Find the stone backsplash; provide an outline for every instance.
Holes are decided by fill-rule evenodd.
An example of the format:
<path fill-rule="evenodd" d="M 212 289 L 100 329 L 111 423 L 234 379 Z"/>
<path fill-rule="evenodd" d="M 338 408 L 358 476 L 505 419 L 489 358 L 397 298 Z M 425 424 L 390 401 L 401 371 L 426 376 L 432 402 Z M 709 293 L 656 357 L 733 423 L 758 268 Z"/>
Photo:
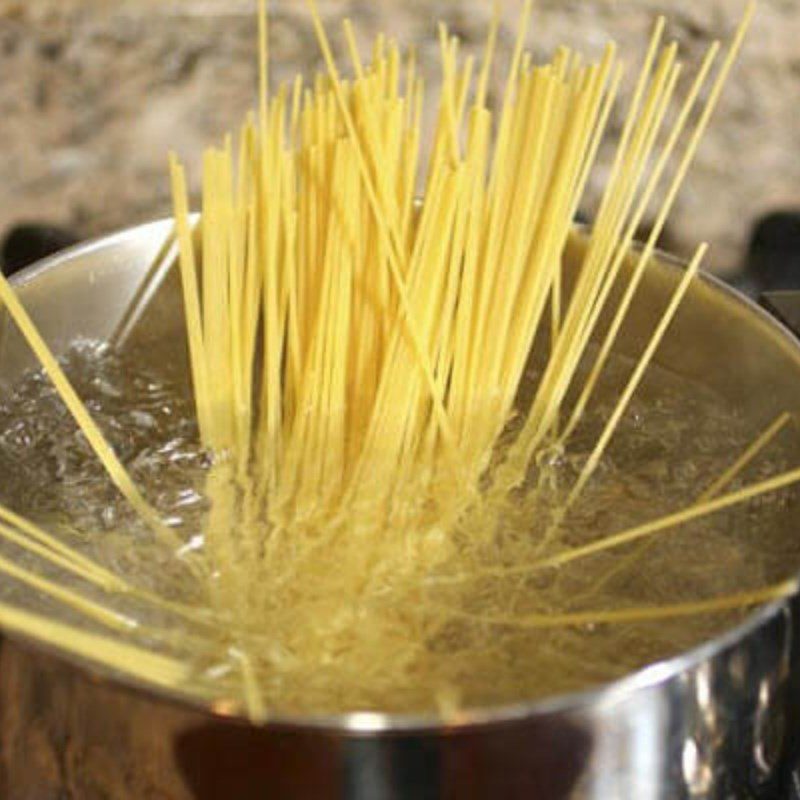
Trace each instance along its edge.
<path fill-rule="evenodd" d="M 255 0 L 0 0 L 0 232 L 17 222 L 40 220 L 70 226 L 84 237 L 169 213 L 166 153 L 174 147 L 196 170 L 202 146 L 235 125 L 255 98 Z M 683 253 L 700 239 L 713 243 L 712 266 L 721 272 L 738 267 L 753 219 L 774 209 L 800 206 L 800 0 L 762 0 L 751 35 L 667 231 L 665 245 Z M 668 34 L 682 43 L 688 63 L 694 67 L 711 39 L 730 32 L 744 4 L 738 0 L 538 0 L 530 41 L 535 56 L 545 56 L 559 43 L 575 44 L 595 56 L 610 36 L 618 40 L 629 66 L 629 84 L 655 15 L 663 10 L 670 19 Z M 351 15 L 365 44 L 378 29 L 395 33 L 404 43 L 414 43 L 432 80 L 439 74 L 435 20 L 444 18 L 463 38 L 468 50 L 482 46 L 490 10 L 489 0 L 348 0 L 319 0 L 325 18 L 331 26 Z M 272 0 L 272 73 L 275 80 L 322 67 L 303 0 Z M 517 0 L 504 0 L 501 50 L 509 51 L 516 31 Z"/>

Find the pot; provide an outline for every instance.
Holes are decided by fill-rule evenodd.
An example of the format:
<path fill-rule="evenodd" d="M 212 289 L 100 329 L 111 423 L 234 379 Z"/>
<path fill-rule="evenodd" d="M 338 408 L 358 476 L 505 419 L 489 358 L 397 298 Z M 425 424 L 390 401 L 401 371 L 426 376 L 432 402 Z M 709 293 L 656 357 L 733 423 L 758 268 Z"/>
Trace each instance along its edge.
<path fill-rule="evenodd" d="M 357 712 L 333 717 L 284 717 L 256 727 L 231 703 L 204 704 L 150 689 L 14 634 L 0 639 L 0 797 L 15 800 L 160 798 L 164 800 L 299 798 L 363 800 L 504 798 L 665 800 L 675 798 L 787 798 L 800 772 L 800 601 L 794 596 L 755 611 L 744 623 L 696 649 L 595 690 L 532 703 L 464 711 L 457 720 Z M 173 269 L 172 221 L 166 220 L 136 227 L 63 252 L 16 275 L 15 284 L 24 303 L 54 352 L 63 352 L 78 336 L 106 340 L 117 346 L 157 347 L 160 359 L 185 366 L 186 356 L 178 278 Z M 760 308 L 705 275 L 694 282 L 657 355 L 657 363 L 709 385 L 752 416 L 754 429 L 800 403 L 800 347 L 791 334 Z M 661 254 L 653 260 L 619 340 L 620 350 L 634 352 L 680 276 L 680 265 Z M 11 320 L 0 318 L 0 395 L 34 361 Z M 586 239 L 577 228 L 566 251 L 567 262 L 578 263 Z"/>

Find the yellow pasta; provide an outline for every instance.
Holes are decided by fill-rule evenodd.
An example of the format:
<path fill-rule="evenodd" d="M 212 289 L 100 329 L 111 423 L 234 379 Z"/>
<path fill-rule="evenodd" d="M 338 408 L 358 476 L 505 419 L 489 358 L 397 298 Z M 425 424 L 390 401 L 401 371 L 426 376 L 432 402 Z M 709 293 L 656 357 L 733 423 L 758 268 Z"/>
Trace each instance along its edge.
<path fill-rule="evenodd" d="M 629 106 L 582 261 L 568 289 L 561 261 L 623 81 L 622 59 L 611 43 L 595 64 L 562 47 L 548 64 L 536 65 L 524 48 L 533 2 L 525 0 L 499 109 L 490 104 L 489 88 L 500 23 L 496 4 L 481 62 L 460 58 L 459 42 L 443 25 L 438 29 L 442 76 L 429 159 L 422 161 L 424 84 L 413 52 L 404 58 L 397 41 L 379 36 L 370 63 L 362 58 L 354 25 L 345 20 L 343 34 L 354 76 L 344 78 L 313 0 L 307 2 L 327 71 L 311 82 L 299 78 L 269 95 L 267 2 L 259 0 L 259 105 L 233 137 L 204 153 L 200 222 L 192 223 L 185 170 L 173 154 L 170 171 L 193 394 L 200 439 L 214 457 L 205 488 L 212 505 L 203 525 L 204 546 L 187 558 L 207 602 L 201 613 L 145 593 L 21 518 L 1 509 L 0 536 L 109 595 L 127 594 L 214 631 L 205 634 L 234 665 L 248 714 L 261 720 L 269 711 L 261 689 L 269 665 L 291 663 L 298 673 L 332 661 L 356 632 L 389 660 L 397 632 L 378 610 L 384 585 L 399 586 L 424 605 L 427 585 L 452 586 L 564 567 L 799 481 L 798 469 L 720 497 L 720 493 L 789 421 L 784 414 L 689 508 L 578 547 L 550 550 L 610 442 L 707 250 L 701 245 L 678 282 L 588 457 L 554 517 L 543 524 L 524 564 L 486 567 L 457 554 L 464 536 L 491 537 L 502 523 L 512 497 L 548 448 L 568 449 L 587 408 L 739 50 L 755 8 L 750 4 L 710 86 L 706 87 L 720 47 L 712 43 L 668 125 L 668 110 L 683 89 L 677 44 L 663 44 L 664 20 L 657 21 Z M 485 615 L 442 606 L 441 614 L 527 628 L 630 622 L 723 611 L 784 596 L 794 583 L 736 595 L 654 607 L 541 614 Z M 10 288 L 0 279 L 0 295 L 117 486 L 165 544 L 179 552 L 181 545 L 139 492 L 73 390 Z M 128 620 L 95 600 L 0 558 L 0 569 L 112 629 Z M 127 662 L 126 669 L 162 686 L 189 680 L 177 664 L 154 657 Z M 525 407 L 518 409 L 523 374 L 540 335 L 549 339 L 543 374 Z M 120 669 L 125 646 L 103 639 L 79 639 L 71 650 Z M 62 642 L 66 629 L 0 606 L 0 623 L 26 625 L 48 641 Z M 635 233 L 654 202 L 659 203 L 654 227 L 641 252 L 632 256 Z M 578 369 L 598 335 L 601 347 L 587 378 Z M 634 265 L 620 300 L 610 301 L 629 257 Z M 291 643 L 275 655 L 266 642 L 281 638 Z M 612 321 L 600 334 L 603 313 Z"/>

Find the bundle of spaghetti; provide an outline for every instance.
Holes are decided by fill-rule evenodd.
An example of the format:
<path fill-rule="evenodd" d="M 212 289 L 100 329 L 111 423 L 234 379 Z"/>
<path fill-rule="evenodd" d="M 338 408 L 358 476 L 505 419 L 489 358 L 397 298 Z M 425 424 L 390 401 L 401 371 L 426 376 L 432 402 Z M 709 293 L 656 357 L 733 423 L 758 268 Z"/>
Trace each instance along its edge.
<path fill-rule="evenodd" d="M 588 397 L 581 397 L 563 431 L 558 430 L 562 407 L 632 242 L 682 137 L 689 141 L 665 195 L 662 218 L 666 217 L 741 43 L 746 19 L 716 77 L 693 132 L 684 136 L 718 52 L 714 44 L 687 93 L 674 127 L 666 130 L 665 119 L 681 75 L 677 44 L 662 46 L 663 20 L 657 24 L 634 94 L 584 260 L 567 303 L 563 299 L 562 256 L 616 98 L 623 71 L 612 44 L 597 64 L 584 65 L 579 55 L 563 47 L 551 63 L 535 67 L 522 50 L 531 7 L 526 3 L 499 113 L 490 110 L 486 99 L 498 21 L 496 15 L 477 77 L 472 59 L 458 63 L 459 42 L 441 25 L 442 88 L 422 199 L 416 207 L 424 89 L 411 56 L 404 65 L 397 42 L 379 37 L 369 66 L 362 64 L 352 25 L 344 23 L 355 78 L 342 81 L 317 15 L 313 16 L 329 71 L 306 89 L 299 80 L 268 99 L 264 69 L 259 117 L 245 121 L 236 158 L 230 141 L 204 158 L 203 209 L 197 243 L 192 237 L 184 172 L 174 157 L 172 168 L 187 323 L 198 417 L 204 444 L 230 458 L 211 480 L 214 508 L 206 533 L 209 558 L 230 577 L 239 612 L 245 612 L 264 576 L 255 564 L 275 559 L 286 578 L 286 561 L 275 553 L 285 534 L 296 556 L 307 530 L 319 552 L 319 538 L 359 530 L 369 541 L 358 544 L 360 574 L 410 568 L 405 552 L 429 535 L 445 549 L 456 523 L 477 506 L 489 507 L 486 530 L 511 489 L 523 481 L 541 448 L 563 443 L 579 422 Z M 544 328 L 551 337 L 547 366 L 515 439 L 502 453 L 497 445 L 511 418 L 529 354 Z M 583 486 L 701 261 L 704 245 L 692 261 L 573 494 Z M 231 463 L 245 489 L 241 503 L 229 492 Z M 262 14 L 262 64 L 266 62 L 266 17 Z M 637 263 L 646 264 L 659 230 Z"/>
<path fill-rule="evenodd" d="M 486 97 L 498 24 L 495 14 L 483 63 L 458 62 L 459 41 L 439 26 L 443 82 L 421 200 L 416 204 L 424 90 L 412 55 L 404 63 L 396 41 L 379 37 L 369 66 L 361 62 L 353 26 L 343 24 L 355 77 L 343 81 L 312 2 L 313 19 L 329 73 L 306 89 L 299 80 L 269 100 L 263 67 L 261 110 L 241 131 L 236 159 L 230 143 L 204 157 L 201 268 L 191 230 L 184 171 L 173 157 L 172 171 L 195 394 L 204 443 L 237 465 L 238 493 L 234 498 L 224 458 L 208 487 L 215 504 L 206 531 L 207 553 L 218 576 L 218 600 L 257 630 L 283 628 L 272 615 L 291 605 L 293 622 L 339 608 L 369 608 L 369 598 L 408 577 L 412 584 L 442 564 L 458 560 L 459 537 L 493 537 L 508 508 L 509 493 L 524 482 L 546 449 L 565 448 L 584 411 L 743 40 L 752 6 L 707 89 L 720 46 L 714 43 L 688 87 L 672 128 L 664 124 L 681 76 L 677 44 L 662 46 L 663 20 L 657 23 L 633 96 L 584 258 L 567 296 L 562 257 L 621 83 L 622 69 L 612 44 L 596 64 L 584 65 L 579 55 L 562 47 L 551 63 L 535 67 L 522 49 L 531 8 L 526 2 L 500 109 L 491 111 Z M 646 346 L 576 483 L 531 550 L 538 553 L 556 540 L 561 523 L 597 465 L 701 261 L 706 245 L 699 247 Z M 655 224 L 608 325 L 595 366 L 582 388 L 574 385 L 638 229 L 659 190 L 664 193 Z M 515 408 L 532 348 L 544 335 L 550 339 L 545 368 L 527 408 Z M 577 391 L 577 401 L 561 425 L 568 390 Z M 320 635 L 336 650 L 333 623 Z M 266 23 L 262 8 L 262 66 L 266 61 Z M 307 626 L 301 626 L 305 639 L 292 652 L 308 651 Z M 326 565 L 334 552 L 339 569 L 331 576 Z M 678 164 L 661 187 L 679 148 Z"/>
<path fill-rule="evenodd" d="M 211 662 L 222 654 L 236 666 L 251 714 L 261 715 L 265 699 L 300 691 L 336 696 L 336 676 L 360 672 L 371 687 L 410 685 L 431 665 L 425 649 L 455 619 L 542 629 L 597 620 L 618 622 L 717 612 L 784 595 L 794 584 L 660 607 L 573 611 L 558 597 L 539 596 L 536 612 L 513 610 L 521 579 L 644 539 L 633 557 L 641 557 L 652 535 L 799 480 L 798 470 L 725 494 L 720 494 L 786 424 L 782 415 L 691 507 L 581 546 L 568 546 L 569 515 L 599 463 L 701 263 L 707 246 L 701 244 L 669 297 L 586 460 L 555 505 L 544 496 L 553 454 L 567 452 L 585 414 L 749 25 L 752 4 L 715 72 L 720 47 L 713 43 L 667 124 L 683 81 L 677 44 L 663 44 L 664 21 L 655 25 L 578 269 L 567 272 L 565 253 L 623 81 L 623 68 L 613 43 L 594 64 L 566 47 L 540 66 L 523 50 L 532 7 L 526 0 L 499 106 L 488 100 L 500 16 L 496 8 L 482 61 L 460 58 L 460 40 L 439 26 L 442 75 L 429 158 L 424 163 L 422 122 L 426 91 L 413 54 L 403 57 L 397 41 L 380 35 L 366 64 L 350 22 L 342 26 L 354 77 L 343 79 L 313 1 L 308 4 L 327 69 L 307 86 L 300 77 L 269 95 L 266 3 L 260 9 L 260 103 L 238 132 L 204 154 L 200 221 L 191 215 L 186 173 L 174 154 L 170 165 L 187 342 L 199 437 L 214 459 L 204 488 L 211 502 L 200 546 L 175 547 L 174 536 L 137 490 L 4 281 L 0 291 L 109 473 L 164 545 L 178 551 L 203 591 L 209 614 L 143 592 L 16 516 L 0 533 L 110 596 L 127 595 L 192 623 L 191 633 L 165 638 L 164 629 L 148 632 L 178 653 L 194 648 Z M 130 617 L 1 560 L 1 570 L 113 630 Z M 177 680 L 172 661 L 147 666 L 152 681 Z M 655 225 L 638 252 L 633 237 L 655 204 Z M 542 368 L 532 391 L 523 389 L 536 352 Z M 620 565 L 615 566 L 586 589 L 592 597 Z M 322 663 L 330 687 L 315 684 Z M 474 612 L 481 591 L 492 600 Z M 61 634 L 36 621 L 45 637 Z M 19 622 L 0 608 L 0 621 Z"/>

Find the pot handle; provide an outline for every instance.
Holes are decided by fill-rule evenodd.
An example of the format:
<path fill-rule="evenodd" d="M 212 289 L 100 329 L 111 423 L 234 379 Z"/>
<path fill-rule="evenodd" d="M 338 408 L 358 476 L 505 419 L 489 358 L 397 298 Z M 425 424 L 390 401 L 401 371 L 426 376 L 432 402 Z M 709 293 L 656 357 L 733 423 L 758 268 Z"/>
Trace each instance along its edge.
<path fill-rule="evenodd" d="M 0 247 L 0 266 L 4 275 L 8 277 L 27 266 L 77 243 L 80 239 L 73 232 L 52 225 L 39 223 L 18 224 L 8 231 Z"/>

